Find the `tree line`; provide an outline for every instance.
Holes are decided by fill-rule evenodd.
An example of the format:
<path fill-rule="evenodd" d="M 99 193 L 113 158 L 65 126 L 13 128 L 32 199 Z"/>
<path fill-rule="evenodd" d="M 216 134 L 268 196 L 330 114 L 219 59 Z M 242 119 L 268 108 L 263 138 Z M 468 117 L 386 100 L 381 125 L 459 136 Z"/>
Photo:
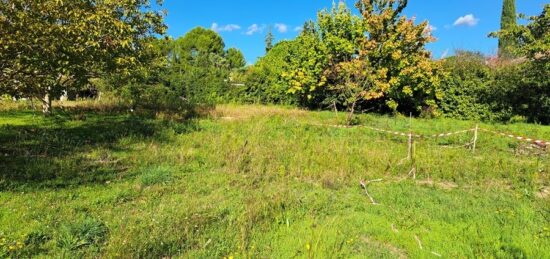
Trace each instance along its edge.
<path fill-rule="evenodd" d="M 408 0 L 360 0 L 356 2 L 357 16 L 343 3 L 335 4 L 331 9 L 319 11 L 316 21 L 307 21 L 298 37 L 274 44 L 271 32 L 266 38 L 266 54 L 253 65 L 247 67 L 242 53 L 234 48 L 227 49 L 222 38 L 214 31 L 198 27 L 177 39 L 164 36 L 167 27 L 163 24 L 164 13 L 154 10 L 148 0 L 99 1 L 93 0 L 55 1 L 0 0 L 0 94 L 41 100 L 46 114 L 51 112 L 51 101 L 68 92 L 86 88 L 95 88 L 127 101 L 132 108 L 161 109 L 189 113 L 194 107 L 226 102 L 278 104 L 294 105 L 311 109 L 333 109 L 349 112 L 348 122 L 352 122 L 353 114 L 360 112 L 397 113 L 428 117 L 444 116 L 465 119 L 510 121 L 517 120 L 550 124 L 550 108 L 549 59 L 550 55 L 550 5 L 545 5 L 541 14 L 533 17 L 518 16 L 529 21 L 524 25 L 518 25 L 514 0 L 504 0 L 501 30 L 489 36 L 499 38 L 499 56 L 491 58 L 475 52 L 457 51 L 457 55 L 441 60 L 434 60 L 425 45 L 435 40 L 427 22 L 417 23 L 403 15 Z"/>
<path fill-rule="evenodd" d="M 249 102 L 292 104 L 315 109 L 335 109 L 349 111 L 371 111 L 383 113 L 397 113 L 427 117 L 442 116 L 463 119 L 498 121 L 524 121 L 550 124 L 550 69 L 548 59 L 550 55 L 550 5 L 545 5 L 541 14 L 533 17 L 518 16 L 528 21 L 526 25 L 518 25 L 514 0 L 505 0 L 503 8 L 502 29 L 488 36 L 499 38 L 499 53 L 497 57 L 490 57 L 478 52 L 456 50 L 456 55 L 440 60 L 434 60 L 425 48 L 426 44 L 434 40 L 427 23 L 415 25 L 412 20 L 401 15 L 408 1 L 359 1 L 356 6 L 360 12 L 360 16 L 355 16 L 345 4 L 341 3 L 328 10 L 319 11 L 316 21 L 306 22 L 304 30 L 296 39 L 279 43 L 246 72 L 246 86 L 241 89 L 240 99 Z"/>

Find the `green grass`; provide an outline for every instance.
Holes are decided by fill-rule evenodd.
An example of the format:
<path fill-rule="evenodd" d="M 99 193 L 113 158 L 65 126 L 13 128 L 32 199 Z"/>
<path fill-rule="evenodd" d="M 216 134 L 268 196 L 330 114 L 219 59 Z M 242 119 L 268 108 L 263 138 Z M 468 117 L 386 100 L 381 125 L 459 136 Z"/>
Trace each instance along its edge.
<path fill-rule="evenodd" d="M 349 258 L 441 257 L 550 258 L 550 202 L 548 196 L 550 161 L 548 154 L 538 154 L 526 145 L 513 140 L 481 133 L 475 154 L 465 148 L 450 148 L 469 142 L 472 137 L 469 133 L 442 139 L 428 139 L 416 141 L 417 180 L 406 177 L 413 165 L 403 159 L 407 154 L 407 139 L 379 133 L 363 128 L 342 129 L 314 125 L 340 123 L 345 116 L 327 112 L 307 112 L 288 108 L 257 106 L 222 106 L 205 118 L 180 122 L 122 113 L 116 114 L 61 112 L 51 118 L 45 118 L 28 111 L 0 111 L 0 257 L 135 257 L 156 258 L 168 256 L 190 258 L 219 257 L 252 258 Z M 414 132 L 428 134 L 471 128 L 477 123 L 444 119 L 426 120 L 414 119 L 411 126 Z M 482 127 L 550 140 L 550 127 L 526 124 L 494 125 L 481 124 Z M 361 124 L 403 131 L 409 130 L 409 118 L 360 115 Z M 380 205 L 372 205 L 358 183 L 362 180 L 380 179 L 384 180 L 369 185 L 368 191 Z"/>

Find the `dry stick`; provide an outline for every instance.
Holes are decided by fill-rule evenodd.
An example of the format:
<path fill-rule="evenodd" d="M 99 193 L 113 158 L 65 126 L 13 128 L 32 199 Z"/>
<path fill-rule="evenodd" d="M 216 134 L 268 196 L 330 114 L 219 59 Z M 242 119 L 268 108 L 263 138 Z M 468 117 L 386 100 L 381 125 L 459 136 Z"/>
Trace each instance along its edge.
<path fill-rule="evenodd" d="M 415 169 L 414 164 L 411 170 L 408 175 L 410 175 L 408 176 L 412 175 L 413 179 L 416 180 L 416 167 Z"/>
<path fill-rule="evenodd" d="M 421 250 L 423 250 L 422 244 L 420 239 L 419 239 L 417 235 L 414 236 Z"/>
<path fill-rule="evenodd" d="M 397 228 L 395 228 L 394 224 L 391 224 L 391 226 L 392 230 L 396 233 L 400 233 L 399 232 Z"/>
<path fill-rule="evenodd" d="M 438 257 L 442 257 L 442 255 L 433 251 L 431 253 L 436 256 Z"/>
<path fill-rule="evenodd" d="M 207 247 L 212 241 L 212 239 L 208 239 L 208 241 L 204 244 L 203 249 Z"/>
<path fill-rule="evenodd" d="M 368 196 L 371 201 L 372 204 L 374 205 L 378 205 L 378 204 L 374 199 L 369 193 L 367 188 L 370 183 L 376 182 L 380 182 L 384 179 L 377 179 L 373 180 L 366 182 L 364 180 L 360 181 L 360 183 L 362 187 L 365 191 L 366 195 Z"/>

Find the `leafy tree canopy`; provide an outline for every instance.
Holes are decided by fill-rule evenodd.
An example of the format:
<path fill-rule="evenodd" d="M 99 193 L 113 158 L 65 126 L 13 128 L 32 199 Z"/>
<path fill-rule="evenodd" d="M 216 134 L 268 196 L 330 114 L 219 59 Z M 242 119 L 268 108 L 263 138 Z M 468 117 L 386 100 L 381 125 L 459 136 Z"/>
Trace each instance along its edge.
<path fill-rule="evenodd" d="M 239 50 L 235 48 L 229 48 L 226 52 L 226 58 L 228 62 L 231 69 L 237 69 L 242 68 L 246 65 L 246 61 L 244 56 L 242 52 Z"/>
<path fill-rule="evenodd" d="M 403 0 L 363 0 L 356 3 L 361 16 L 354 16 L 343 2 L 329 10 L 320 12 L 316 23 L 306 23 L 304 32 L 296 40 L 302 48 L 298 48 L 296 53 L 291 57 L 290 70 L 283 74 L 289 85 L 289 93 L 298 94 L 303 105 L 314 107 L 324 106 L 328 103 L 334 103 L 352 110 L 358 105 L 364 108 L 371 107 L 381 111 L 389 111 L 412 112 L 418 115 L 422 110 L 436 113 L 436 100 L 442 96 L 438 88 L 442 77 L 441 66 L 431 60 L 430 52 L 425 49 L 425 45 L 434 40 L 426 22 L 415 25 L 414 21 L 400 15 L 408 3 Z"/>
<path fill-rule="evenodd" d="M 148 0 L 74 0 L 70 1 L 48 0 L 33 1 L 21 0 L 0 0 L 0 53 L 0 92 L 27 97 L 36 97 L 44 100 L 44 113 L 49 113 L 51 98 L 59 95 L 68 87 L 79 87 L 87 83 L 89 79 L 105 73 L 129 73 L 135 67 L 144 63 L 142 54 L 156 35 L 164 33 L 163 14 L 152 10 Z"/>

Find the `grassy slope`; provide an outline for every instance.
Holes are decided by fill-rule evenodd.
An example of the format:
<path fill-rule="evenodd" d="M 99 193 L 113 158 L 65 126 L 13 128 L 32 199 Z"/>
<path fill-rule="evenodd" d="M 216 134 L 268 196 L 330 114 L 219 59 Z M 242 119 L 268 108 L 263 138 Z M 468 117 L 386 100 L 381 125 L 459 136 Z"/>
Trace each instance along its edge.
<path fill-rule="evenodd" d="M 446 148 L 469 142 L 471 133 L 440 140 L 422 140 L 416 144 L 418 173 L 417 181 L 405 178 L 412 165 L 401 161 L 406 155 L 406 139 L 385 135 L 361 128 L 347 129 L 311 126 L 316 123 L 336 123 L 341 120 L 328 112 L 310 112 L 265 106 L 221 106 L 211 118 L 179 123 L 125 115 L 106 116 L 91 113 L 85 116 L 62 114 L 50 119 L 35 117 L 29 112 L 0 112 L 0 256 L 160 257 L 170 255 L 185 257 L 271 257 L 275 258 L 304 257 L 434 257 L 436 253 L 446 257 L 491 257 L 524 255 L 537 258 L 550 257 L 550 201 L 539 191 L 549 186 L 550 158 L 516 153 L 524 148 L 515 141 L 481 133 L 476 155 L 463 148 Z M 472 122 L 439 119 L 435 120 L 413 120 L 412 129 L 420 134 L 472 128 Z M 550 139 L 550 127 L 521 124 L 481 126 Z M 397 130 L 408 129 L 408 119 L 365 115 L 360 118 L 364 124 Z M 358 183 L 360 179 L 385 179 L 369 186 L 369 191 L 380 205 L 371 205 Z"/>

